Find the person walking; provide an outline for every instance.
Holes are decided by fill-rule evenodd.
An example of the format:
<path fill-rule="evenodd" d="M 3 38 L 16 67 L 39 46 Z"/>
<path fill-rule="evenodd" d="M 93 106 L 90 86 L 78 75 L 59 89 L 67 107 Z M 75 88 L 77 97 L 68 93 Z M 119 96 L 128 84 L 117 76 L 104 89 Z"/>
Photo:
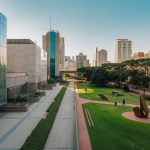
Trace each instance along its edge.
<path fill-rule="evenodd" d="M 117 101 L 115 101 L 115 108 L 117 105 Z"/>
<path fill-rule="evenodd" d="M 122 106 L 125 106 L 125 99 L 123 99 L 122 102 Z"/>

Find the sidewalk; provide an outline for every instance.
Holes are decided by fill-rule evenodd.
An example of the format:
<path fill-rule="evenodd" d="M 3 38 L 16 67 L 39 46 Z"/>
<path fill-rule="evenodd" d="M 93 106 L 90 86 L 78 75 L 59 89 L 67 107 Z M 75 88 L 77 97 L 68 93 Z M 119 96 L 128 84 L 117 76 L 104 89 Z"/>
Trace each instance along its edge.
<path fill-rule="evenodd" d="M 76 150 L 77 148 L 76 130 L 76 125 L 75 110 L 75 106 L 74 91 L 74 87 L 72 83 L 70 83 L 67 89 L 65 94 L 58 112 L 52 128 L 46 143 L 44 150 Z"/>
<path fill-rule="evenodd" d="M 79 150 L 92 150 L 91 144 L 89 136 L 88 131 L 85 120 L 83 112 L 82 105 L 84 102 L 85 101 L 81 100 L 78 94 L 78 92 L 76 87 L 75 85 L 76 99 L 77 113 L 76 111 L 77 115 L 77 120 L 78 132 L 79 146 Z"/>
<path fill-rule="evenodd" d="M 6 113 L 1 115 L 0 120 L 0 150 L 20 150 L 18 149 L 22 146 L 26 139 L 30 134 L 37 124 L 45 114 L 45 112 L 53 100 L 56 95 L 57 95 L 61 88 L 60 86 L 56 86 L 52 91 L 46 91 L 46 96 L 42 97 L 40 101 L 35 103 L 31 106 L 30 106 L 28 111 L 26 112 L 22 112 Z"/>

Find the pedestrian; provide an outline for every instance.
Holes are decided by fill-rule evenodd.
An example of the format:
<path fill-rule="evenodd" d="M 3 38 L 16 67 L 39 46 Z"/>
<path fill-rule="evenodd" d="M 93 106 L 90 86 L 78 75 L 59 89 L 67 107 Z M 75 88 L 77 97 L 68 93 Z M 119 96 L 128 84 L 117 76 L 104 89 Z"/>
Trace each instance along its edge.
<path fill-rule="evenodd" d="M 122 104 L 122 106 L 125 106 L 125 99 L 123 99 Z"/>
<path fill-rule="evenodd" d="M 117 106 L 117 102 L 115 100 L 115 108 Z"/>

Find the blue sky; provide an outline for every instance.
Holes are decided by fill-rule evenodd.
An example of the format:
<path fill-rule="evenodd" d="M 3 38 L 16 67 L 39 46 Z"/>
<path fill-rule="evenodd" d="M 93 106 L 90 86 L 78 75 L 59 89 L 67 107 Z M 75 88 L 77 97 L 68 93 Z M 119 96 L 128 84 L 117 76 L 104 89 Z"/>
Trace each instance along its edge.
<path fill-rule="evenodd" d="M 8 38 L 29 38 L 36 42 L 41 46 L 42 40 L 42 35 L 47 31 L 40 28 L 49 28 L 49 18 L 50 12 L 52 17 L 52 28 L 58 30 L 65 39 L 66 55 L 75 55 L 81 51 L 86 54 L 91 61 L 92 62 L 96 46 L 97 47 L 101 48 L 108 50 L 108 56 L 109 60 L 114 61 L 114 57 L 115 41 L 118 38 L 127 38 L 133 41 L 133 52 L 140 51 L 145 51 L 150 49 L 150 0 L 0 0 L 0 11 L 6 15 L 8 19 Z"/>

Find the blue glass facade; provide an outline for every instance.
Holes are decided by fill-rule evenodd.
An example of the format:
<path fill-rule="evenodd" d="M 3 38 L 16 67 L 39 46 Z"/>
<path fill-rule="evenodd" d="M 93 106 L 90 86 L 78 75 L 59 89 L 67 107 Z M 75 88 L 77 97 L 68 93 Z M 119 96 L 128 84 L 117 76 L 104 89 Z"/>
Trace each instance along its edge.
<path fill-rule="evenodd" d="M 1 12 L 0 14 L 0 106 L 6 103 L 7 101 L 7 83 L 6 85 L 7 77 L 6 71 L 7 67 L 6 69 L 7 65 L 7 46 L 6 42 L 7 38 L 7 19 Z"/>
<path fill-rule="evenodd" d="M 50 34 L 50 77 L 54 79 L 55 77 L 55 69 L 56 63 L 55 65 L 56 59 L 55 61 L 56 55 L 56 48 L 57 42 L 56 44 L 57 40 L 57 33 L 53 31 L 51 31 Z"/>

